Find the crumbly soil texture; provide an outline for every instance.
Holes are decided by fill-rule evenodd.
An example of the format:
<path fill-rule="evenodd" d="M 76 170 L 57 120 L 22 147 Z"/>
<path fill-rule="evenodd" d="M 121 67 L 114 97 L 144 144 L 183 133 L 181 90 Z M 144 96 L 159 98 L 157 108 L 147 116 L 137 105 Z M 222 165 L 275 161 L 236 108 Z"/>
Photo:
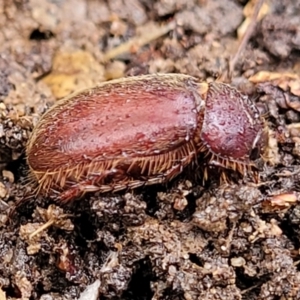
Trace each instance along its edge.
<path fill-rule="evenodd" d="M 300 0 L 266 0 L 252 36 L 238 60 L 231 77 L 231 84 L 253 99 L 265 117 L 268 128 L 268 143 L 263 164 L 259 165 L 259 183 L 249 176 L 242 178 L 235 176 L 226 183 L 220 182 L 219 172 L 211 171 L 207 182 L 188 170 L 167 185 L 160 185 L 112 194 L 91 194 L 68 205 L 61 205 L 54 199 L 34 195 L 35 184 L 29 180 L 25 152 L 27 140 L 42 114 L 57 100 L 79 89 L 86 88 L 110 79 L 149 73 L 180 73 L 192 75 L 204 81 L 213 81 L 220 77 L 237 50 L 245 24 L 251 19 L 251 3 L 241 0 L 54 0 L 0 0 L 0 254 L 0 299 L 48 299 L 122 299 L 127 300 L 174 299 L 261 299 L 265 300 L 300 299 L 300 206 L 299 202 L 300 178 Z"/>

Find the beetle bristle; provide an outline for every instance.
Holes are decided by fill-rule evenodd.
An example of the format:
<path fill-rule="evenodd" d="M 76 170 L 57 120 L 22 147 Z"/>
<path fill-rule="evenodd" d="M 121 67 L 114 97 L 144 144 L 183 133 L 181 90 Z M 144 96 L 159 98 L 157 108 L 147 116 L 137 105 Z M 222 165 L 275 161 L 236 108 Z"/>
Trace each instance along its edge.
<path fill-rule="evenodd" d="M 225 169 L 232 170 L 238 172 L 242 176 L 248 175 L 255 180 L 258 178 L 258 172 L 256 168 L 254 163 L 250 162 L 249 159 L 244 159 L 244 161 L 238 161 L 231 158 L 225 158 L 218 155 L 213 152 L 206 146 L 203 143 L 199 148 L 199 152 L 202 152 L 202 157 L 207 161 L 207 165 L 215 166 L 221 168 L 220 176 L 221 180 L 226 182 L 230 181 L 228 176 L 225 171 Z M 208 177 L 208 168 L 206 167 L 204 168 L 203 177 L 204 181 L 207 181 Z M 226 180 L 224 180 L 225 178 L 226 176 Z"/>
<path fill-rule="evenodd" d="M 94 160 L 78 164 L 72 168 L 61 168 L 49 171 L 39 171 L 31 169 L 31 174 L 33 181 L 38 181 L 38 187 L 35 193 L 44 195 L 64 193 L 65 202 L 76 192 L 72 192 L 72 188 L 77 186 L 77 190 L 82 194 L 84 193 L 84 186 L 86 183 L 86 189 L 92 186 L 101 192 L 116 191 L 128 188 L 134 188 L 139 186 L 165 182 L 170 180 L 182 172 L 182 170 L 192 162 L 195 164 L 196 150 L 194 142 L 190 141 L 177 148 L 172 151 L 155 155 L 144 157 L 137 157 L 133 158 L 126 163 L 123 158 L 118 158 L 111 160 Z M 114 175 L 118 180 L 118 185 L 114 180 Z M 83 188 L 81 192 L 79 186 Z"/>

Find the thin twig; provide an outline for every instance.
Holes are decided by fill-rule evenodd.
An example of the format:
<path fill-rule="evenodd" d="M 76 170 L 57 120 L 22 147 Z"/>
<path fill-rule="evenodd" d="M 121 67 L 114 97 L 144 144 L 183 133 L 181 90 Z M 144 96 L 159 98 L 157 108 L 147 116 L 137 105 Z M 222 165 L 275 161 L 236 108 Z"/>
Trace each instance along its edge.
<path fill-rule="evenodd" d="M 149 32 L 148 31 L 144 32 L 141 36 L 136 36 L 124 43 L 112 49 L 111 49 L 104 54 L 104 60 L 107 61 L 116 57 L 124 53 L 129 52 L 133 47 L 135 48 L 139 48 L 148 43 L 166 34 L 170 31 L 174 29 L 176 27 L 176 23 L 175 21 L 171 21 L 171 22 L 156 28 L 153 31 Z"/>
<path fill-rule="evenodd" d="M 29 235 L 29 239 L 31 239 L 38 234 L 48 228 L 55 222 L 54 218 L 51 218 L 51 219 L 47 221 L 47 222 L 42 225 L 36 230 Z"/>
<path fill-rule="evenodd" d="M 243 295 L 256 288 L 260 286 L 261 284 L 260 283 L 255 285 L 254 285 L 246 289 L 241 291 L 241 295 Z"/>
<path fill-rule="evenodd" d="M 259 13 L 262 6 L 264 2 L 264 0 L 258 0 L 256 4 L 255 3 L 254 11 L 252 16 L 251 21 L 240 43 L 237 51 L 234 56 L 230 61 L 229 66 L 229 76 L 231 76 L 235 67 L 236 64 L 240 56 L 240 55 L 245 48 L 251 37 L 252 36 L 255 29 Z"/>

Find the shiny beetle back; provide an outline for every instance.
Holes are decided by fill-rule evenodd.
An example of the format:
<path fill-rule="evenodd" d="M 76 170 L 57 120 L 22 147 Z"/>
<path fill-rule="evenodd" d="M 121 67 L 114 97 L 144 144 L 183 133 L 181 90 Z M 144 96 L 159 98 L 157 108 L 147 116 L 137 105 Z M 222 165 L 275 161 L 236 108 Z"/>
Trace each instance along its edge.
<path fill-rule="evenodd" d="M 27 147 L 27 158 L 32 176 L 39 183 L 38 191 L 46 195 L 56 195 L 62 201 L 69 201 L 88 192 L 98 191 L 102 192 L 113 191 L 166 182 L 178 175 L 187 165 L 197 161 L 198 154 L 205 153 L 211 163 L 216 163 L 222 167 L 236 169 L 241 173 L 253 166 L 249 157 L 254 148 L 263 147 L 263 123 L 254 104 L 247 97 L 228 85 L 220 83 L 201 83 L 194 77 L 178 74 L 156 74 L 126 78 L 105 82 L 93 88 L 79 92 L 59 101 L 44 114 L 34 130 Z"/>

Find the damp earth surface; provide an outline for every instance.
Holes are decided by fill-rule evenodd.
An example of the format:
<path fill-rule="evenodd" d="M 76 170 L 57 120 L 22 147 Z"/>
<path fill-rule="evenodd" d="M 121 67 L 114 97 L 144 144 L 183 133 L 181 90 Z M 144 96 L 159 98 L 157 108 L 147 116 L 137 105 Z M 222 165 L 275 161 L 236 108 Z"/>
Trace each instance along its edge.
<path fill-rule="evenodd" d="M 52 199 L 34 194 L 35 186 L 28 178 L 25 148 L 31 133 L 40 118 L 57 100 L 78 90 L 91 87 L 104 81 L 128 76 L 158 73 L 183 73 L 211 83 L 227 68 L 229 59 L 236 53 L 244 28 L 251 17 L 251 1 L 172 1 L 114 0 L 110 1 L 82 0 L 55 1 L 45 0 L 0 0 L 0 271 L 0 299 L 125 299 L 137 300 L 164 299 L 300 299 L 300 208 L 299 201 L 300 179 L 300 67 L 299 60 L 300 40 L 299 1 L 265 1 L 253 35 L 240 57 L 232 75 L 231 84 L 254 101 L 264 117 L 268 128 L 268 144 L 258 171 L 260 180 L 256 183 L 250 175 L 242 178 L 231 171 L 227 183 L 220 179 L 217 166 L 211 168 L 206 182 L 201 179 L 201 165 L 197 172 L 188 169 L 170 182 L 118 193 L 92 193 L 68 205 L 61 205 Z"/>

